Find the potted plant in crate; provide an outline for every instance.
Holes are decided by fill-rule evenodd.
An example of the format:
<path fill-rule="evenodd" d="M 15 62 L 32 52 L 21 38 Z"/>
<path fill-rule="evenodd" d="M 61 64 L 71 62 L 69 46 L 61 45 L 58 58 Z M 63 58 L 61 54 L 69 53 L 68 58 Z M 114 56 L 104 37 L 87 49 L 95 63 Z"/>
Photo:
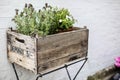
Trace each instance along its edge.
<path fill-rule="evenodd" d="M 16 14 L 14 18 L 12 19 L 16 24 L 16 30 L 14 30 L 12 29 L 7 31 L 7 43 L 8 41 L 7 47 L 8 53 L 8 57 L 10 61 L 20 65 L 21 66 L 32 71 L 36 73 L 47 71 L 63 64 L 86 56 L 88 45 L 88 29 L 84 28 L 73 27 L 73 25 L 75 22 L 74 18 L 72 16 L 68 10 L 63 8 L 53 7 L 49 5 L 46 3 L 44 7 L 38 11 L 35 10 L 31 4 L 27 5 L 26 3 L 23 11 L 19 12 L 18 8 L 17 10 L 16 8 Z"/>

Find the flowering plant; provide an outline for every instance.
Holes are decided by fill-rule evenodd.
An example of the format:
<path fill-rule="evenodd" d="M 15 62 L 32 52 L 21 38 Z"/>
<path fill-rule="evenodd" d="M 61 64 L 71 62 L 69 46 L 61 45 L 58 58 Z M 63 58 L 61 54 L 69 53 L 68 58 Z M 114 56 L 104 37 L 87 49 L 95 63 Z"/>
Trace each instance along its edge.
<path fill-rule="evenodd" d="M 17 28 L 16 26 L 18 32 L 26 35 L 39 34 L 40 36 L 53 34 L 57 33 L 61 31 L 68 30 L 68 29 L 73 27 L 73 25 L 75 22 L 75 20 L 68 10 L 68 9 L 61 8 L 55 7 L 53 7 L 49 5 L 46 3 L 44 7 L 41 9 L 38 10 L 40 11 L 36 11 L 32 5 L 33 4 L 25 4 L 25 6 L 23 10 L 22 12 L 21 10 L 20 14 L 18 9 L 16 9 L 16 14 L 14 18 L 12 19 L 16 24 Z"/>

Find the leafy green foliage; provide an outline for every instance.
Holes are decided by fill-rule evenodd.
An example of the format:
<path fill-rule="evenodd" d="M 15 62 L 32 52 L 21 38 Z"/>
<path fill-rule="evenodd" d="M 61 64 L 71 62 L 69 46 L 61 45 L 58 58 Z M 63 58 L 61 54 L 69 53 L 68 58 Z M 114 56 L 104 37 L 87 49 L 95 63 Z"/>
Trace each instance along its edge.
<path fill-rule="evenodd" d="M 32 5 L 32 4 L 27 5 L 26 3 L 25 6 L 23 10 L 23 12 L 22 10 L 19 14 L 18 11 L 20 11 L 16 9 L 16 14 L 14 18 L 13 19 L 13 20 L 16 24 L 17 26 L 17 30 L 18 32 L 26 35 L 39 34 L 40 36 L 54 34 L 59 32 L 59 30 L 66 30 L 72 27 L 75 21 L 72 16 L 68 10 L 63 8 L 61 9 L 60 9 L 56 7 L 52 7 L 46 3 L 44 7 L 40 10 L 38 11 L 34 10 L 34 9 Z"/>

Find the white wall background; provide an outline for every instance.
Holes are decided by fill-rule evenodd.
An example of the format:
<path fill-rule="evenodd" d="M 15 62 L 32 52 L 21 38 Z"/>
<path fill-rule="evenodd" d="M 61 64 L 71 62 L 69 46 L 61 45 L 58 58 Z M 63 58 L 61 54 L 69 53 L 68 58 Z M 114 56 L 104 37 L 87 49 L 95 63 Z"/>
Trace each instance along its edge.
<path fill-rule="evenodd" d="M 24 7 L 24 3 L 32 3 L 36 8 L 37 9 L 42 7 L 46 2 L 54 6 L 64 7 L 69 9 L 74 17 L 79 21 L 74 25 L 77 26 L 83 27 L 84 25 L 88 27 L 90 31 L 89 36 L 89 45 L 88 58 L 89 58 L 87 62 L 79 75 L 76 80 L 86 80 L 86 77 L 91 74 L 93 74 L 97 71 L 113 64 L 114 62 L 114 58 L 120 55 L 120 0 L 0 0 L 0 80 L 16 80 L 16 78 L 11 65 L 8 61 L 7 59 L 6 48 L 6 31 L 8 27 L 13 26 L 14 28 L 14 23 L 10 21 L 14 15 L 15 14 L 14 9 L 19 8 L 17 9 L 21 9 Z M 45 76 L 44 77 L 39 79 L 40 80 L 68 80 L 67 74 L 66 73 L 64 69 L 59 71 L 58 71 Z M 21 68 L 18 65 L 17 67 L 17 72 L 18 70 L 20 80 L 35 80 L 36 76 L 32 73 L 31 72 Z M 71 73 L 72 77 L 73 77 L 78 68 L 80 67 L 81 63 L 78 63 L 78 64 L 71 66 L 69 69 Z"/>

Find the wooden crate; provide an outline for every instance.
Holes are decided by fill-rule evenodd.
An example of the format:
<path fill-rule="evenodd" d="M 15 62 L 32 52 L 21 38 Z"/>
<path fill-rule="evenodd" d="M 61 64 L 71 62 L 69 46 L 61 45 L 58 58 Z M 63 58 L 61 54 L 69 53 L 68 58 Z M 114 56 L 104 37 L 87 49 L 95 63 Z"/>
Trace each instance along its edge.
<path fill-rule="evenodd" d="M 15 63 L 23 67 L 32 71 L 37 74 L 41 72 L 49 71 L 50 70 L 55 68 L 68 62 L 70 62 L 83 57 L 86 57 L 88 48 L 88 29 L 84 28 L 80 28 L 80 29 L 68 32 L 65 32 L 52 35 L 49 35 L 45 37 L 34 37 L 28 36 L 21 34 L 14 32 L 16 31 L 8 30 L 7 33 L 7 44 L 8 58 L 10 62 Z"/>

